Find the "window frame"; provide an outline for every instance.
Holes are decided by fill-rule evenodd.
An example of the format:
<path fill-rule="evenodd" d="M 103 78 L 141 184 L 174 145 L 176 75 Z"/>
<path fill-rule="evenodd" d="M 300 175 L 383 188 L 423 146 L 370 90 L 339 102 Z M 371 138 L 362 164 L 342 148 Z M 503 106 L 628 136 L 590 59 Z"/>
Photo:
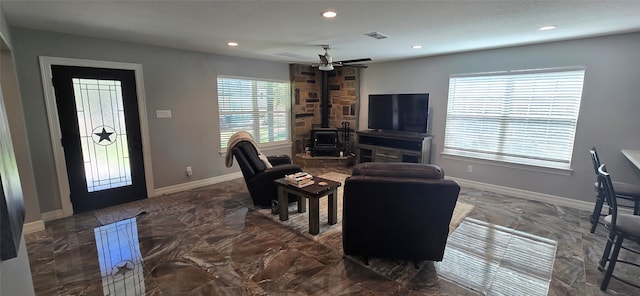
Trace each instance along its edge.
<path fill-rule="evenodd" d="M 269 79 L 249 77 L 222 75 L 218 75 L 216 79 L 216 87 L 218 119 L 219 129 L 218 129 L 220 141 L 220 155 L 226 154 L 228 140 L 231 135 L 238 131 L 232 130 L 231 132 L 223 130 L 223 122 L 222 117 L 226 115 L 247 115 L 252 118 L 246 123 L 250 123 L 252 127 L 251 130 L 241 129 L 250 132 L 261 148 L 270 148 L 277 149 L 291 146 L 292 128 L 292 89 L 290 81 L 284 80 Z M 285 111 L 272 111 L 270 115 L 277 114 L 284 115 L 285 119 L 279 122 L 284 124 L 286 139 L 262 142 L 261 141 L 260 133 L 255 132 L 260 130 L 261 125 L 259 115 L 264 112 L 259 109 L 259 95 L 256 88 L 258 83 L 277 83 L 287 85 L 287 92 L 280 98 L 285 105 Z M 248 81 L 252 84 L 250 96 L 253 104 L 251 111 L 229 111 L 221 109 L 221 97 L 225 95 L 221 93 L 222 88 L 220 82 L 221 79 L 241 80 Z M 226 134 L 230 135 L 222 137 Z"/>
<path fill-rule="evenodd" d="M 492 163 L 500 166 L 517 167 L 528 167 L 534 170 L 571 171 L 572 158 L 575 147 L 575 137 L 577 130 L 580 107 L 583 96 L 586 68 L 582 66 L 570 67 L 503 71 L 476 73 L 454 74 L 450 76 L 445 129 L 445 137 L 442 154 L 446 158 L 464 158 L 476 162 Z M 498 104 L 503 109 L 514 101 L 523 99 L 514 83 L 525 81 L 535 75 L 548 74 L 549 77 L 572 73 L 576 74 L 575 78 L 557 79 L 556 81 L 573 81 L 579 78 L 580 84 L 573 84 L 561 90 L 574 90 L 570 97 L 574 100 L 570 105 L 572 114 L 558 124 L 547 123 L 546 128 L 568 127 L 567 121 L 572 124 L 570 132 L 565 131 L 566 135 L 570 134 L 570 141 L 565 141 L 564 156 L 560 159 L 551 159 L 539 158 L 537 154 L 546 149 L 534 151 L 534 155 L 512 155 L 508 149 L 503 147 L 513 139 L 505 130 L 509 130 L 508 123 L 530 127 L 535 127 L 533 120 L 524 116 L 520 116 L 520 120 L 509 111 L 499 116 L 495 120 L 497 131 L 492 134 L 497 138 L 492 139 L 497 143 L 492 151 L 474 151 L 473 144 L 455 146 L 450 143 L 459 139 L 461 134 L 455 135 L 465 123 L 452 126 L 455 117 L 470 116 L 466 123 L 473 122 L 484 122 L 488 117 L 487 113 L 459 112 L 453 111 L 453 105 L 457 103 L 456 110 L 460 110 L 459 105 L 462 101 L 463 106 L 470 106 L 469 102 L 464 105 L 465 99 L 463 95 L 456 97 L 454 92 L 464 90 L 477 90 L 472 87 L 456 89 L 455 83 L 468 78 L 467 82 L 473 82 L 474 78 L 487 79 L 498 79 L 502 77 L 513 88 L 508 91 L 504 90 L 502 95 L 496 95 Z M 541 117 L 548 121 L 558 120 L 559 107 L 553 110 L 554 98 L 559 97 L 556 92 L 558 88 L 551 88 L 529 95 L 533 100 L 540 94 L 546 95 L 545 91 L 552 90 L 545 106 L 552 112 L 545 117 Z M 538 77 L 532 85 L 547 79 Z M 532 105 L 530 100 L 526 106 L 532 110 Z M 535 137 L 536 132 L 530 132 L 529 137 Z M 479 130 L 487 130 L 492 128 L 480 127 Z M 481 88 L 481 80 L 476 87 Z M 499 138 L 507 134 L 507 138 Z M 556 143 L 563 143 L 559 139 Z M 521 144 L 527 142 L 520 140 Z"/>

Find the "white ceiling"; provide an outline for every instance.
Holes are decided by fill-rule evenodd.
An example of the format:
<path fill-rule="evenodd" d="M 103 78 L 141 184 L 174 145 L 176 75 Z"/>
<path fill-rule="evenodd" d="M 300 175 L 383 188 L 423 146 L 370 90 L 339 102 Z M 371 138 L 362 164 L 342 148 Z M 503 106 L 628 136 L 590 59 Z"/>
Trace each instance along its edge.
<path fill-rule="evenodd" d="M 330 44 L 334 61 L 370 57 L 375 62 L 411 58 L 441 54 L 629 32 L 640 31 L 640 1 L 537 1 L 515 0 L 489 1 L 313 1 L 309 0 L 287 1 L 264 0 L 260 1 L 237 0 L 233 1 L 88 1 L 55 1 L 1 0 L 1 5 L 11 26 L 162 46 L 210 53 L 277 61 L 310 63 L 317 62 L 323 44 Z M 322 19 L 320 12 L 334 8 L 339 14 L 335 20 Z M 376 40 L 363 34 L 375 31 L 388 35 L 388 39 Z M 543 25 L 558 25 L 557 29 L 549 31 L 536 30 Z M 241 45 L 232 49 L 225 45 L 229 41 L 236 41 Z M 410 49 L 413 44 L 423 45 L 422 49 Z"/>

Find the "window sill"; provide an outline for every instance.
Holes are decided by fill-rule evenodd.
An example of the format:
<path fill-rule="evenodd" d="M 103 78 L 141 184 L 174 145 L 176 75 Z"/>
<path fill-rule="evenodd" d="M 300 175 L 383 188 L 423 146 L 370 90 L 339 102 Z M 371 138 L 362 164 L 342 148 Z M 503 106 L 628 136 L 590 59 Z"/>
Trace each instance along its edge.
<path fill-rule="evenodd" d="M 291 149 L 292 145 L 292 141 L 280 141 L 282 142 L 267 143 L 259 144 L 260 153 L 261 152 L 265 154 L 270 155 L 268 152 L 271 151 L 283 149 Z M 227 149 L 219 151 L 220 158 L 221 157 L 226 157 L 226 150 Z"/>
<path fill-rule="evenodd" d="M 573 171 L 567 164 L 566 166 L 546 161 L 533 160 L 529 160 L 525 163 L 520 160 L 516 161 L 515 159 L 503 158 L 497 158 L 497 157 L 480 153 L 464 152 L 446 150 L 441 152 L 442 159 L 443 158 L 490 165 L 509 168 L 540 172 L 566 176 L 572 175 Z"/>

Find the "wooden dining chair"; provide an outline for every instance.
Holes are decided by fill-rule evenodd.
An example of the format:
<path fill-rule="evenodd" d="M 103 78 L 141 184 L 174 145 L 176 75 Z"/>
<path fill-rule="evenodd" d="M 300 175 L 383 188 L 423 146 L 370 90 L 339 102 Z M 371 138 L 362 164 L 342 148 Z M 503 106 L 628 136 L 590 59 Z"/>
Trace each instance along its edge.
<path fill-rule="evenodd" d="M 590 218 L 591 226 L 590 232 L 594 233 L 598 224 L 602 224 L 599 218 L 606 216 L 601 213 L 605 199 L 604 194 L 600 180 L 598 177 L 598 170 L 601 164 L 596 148 L 592 147 L 590 151 L 596 179 L 594 186 L 595 191 L 597 192 L 596 196 L 596 200 L 593 212 Z M 623 205 L 619 205 L 622 207 L 632 207 L 634 215 L 640 215 L 640 185 L 631 184 L 622 182 L 613 182 L 615 189 L 615 196 L 620 199 L 629 201 L 633 204 L 631 206 Z"/>
<path fill-rule="evenodd" d="M 615 185 L 611 180 L 610 174 L 606 171 L 606 167 L 603 163 L 598 170 L 598 177 L 603 187 L 604 196 L 608 205 L 610 214 L 603 219 L 605 225 L 609 231 L 608 239 L 601 259 L 599 262 L 598 270 L 606 272 L 599 288 L 603 291 L 606 291 L 612 277 L 633 287 L 640 288 L 640 286 L 631 280 L 615 275 L 614 270 L 617 263 L 622 263 L 631 266 L 640 267 L 640 265 L 632 261 L 634 259 L 628 256 L 621 260 L 619 254 L 621 250 L 626 250 L 636 255 L 640 255 L 638 248 L 640 244 L 640 216 L 627 214 L 620 214 L 617 205 L 617 197 L 615 193 Z M 635 249 L 623 244 L 625 240 L 634 244 Z"/>

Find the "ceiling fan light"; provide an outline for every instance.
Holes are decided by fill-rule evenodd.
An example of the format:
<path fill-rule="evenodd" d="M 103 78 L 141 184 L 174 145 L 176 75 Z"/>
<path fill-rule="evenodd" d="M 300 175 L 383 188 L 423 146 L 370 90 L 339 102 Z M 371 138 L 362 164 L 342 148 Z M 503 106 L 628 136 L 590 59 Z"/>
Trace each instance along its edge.
<path fill-rule="evenodd" d="M 320 64 L 318 67 L 319 70 L 322 71 L 330 71 L 334 70 L 333 64 Z"/>

